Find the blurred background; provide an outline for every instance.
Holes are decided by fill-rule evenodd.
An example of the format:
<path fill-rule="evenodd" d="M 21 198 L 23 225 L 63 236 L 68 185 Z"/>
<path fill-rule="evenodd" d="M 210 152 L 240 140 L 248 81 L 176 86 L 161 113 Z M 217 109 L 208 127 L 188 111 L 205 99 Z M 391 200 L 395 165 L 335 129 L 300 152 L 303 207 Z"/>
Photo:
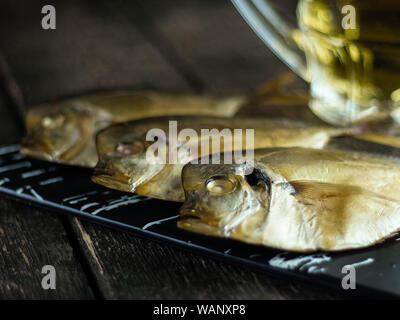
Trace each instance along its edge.
<path fill-rule="evenodd" d="M 2 0 L 0 4 L 0 47 L 7 61 L 28 105 L 88 90 L 132 85 L 191 90 L 197 92 L 232 93 L 247 91 L 272 76 L 285 70 L 285 66 L 266 48 L 227 0 L 157 0 L 135 1 L 120 0 L 112 1 L 87 1 L 82 0 L 62 1 L 46 1 Z M 42 16 L 41 7 L 51 3 L 56 9 L 56 30 L 43 30 L 41 26 Z"/>

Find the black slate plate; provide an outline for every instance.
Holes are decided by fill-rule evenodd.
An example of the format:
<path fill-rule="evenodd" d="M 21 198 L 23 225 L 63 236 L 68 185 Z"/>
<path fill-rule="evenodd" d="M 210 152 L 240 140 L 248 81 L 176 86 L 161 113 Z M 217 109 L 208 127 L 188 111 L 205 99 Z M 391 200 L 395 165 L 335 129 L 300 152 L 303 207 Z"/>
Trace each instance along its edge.
<path fill-rule="evenodd" d="M 110 227 L 131 232 L 143 237 L 178 246 L 182 248 L 260 270 L 293 278 L 299 278 L 333 287 L 342 290 L 342 268 L 346 265 L 354 265 L 356 272 L 356 285 L 358 293 L 364 293 L 400 297 L 400 238 L 396 237 L 376 246 L 366 249 L 332 254 L 328 253 L 302 254 L 285 252 L 224 239 L 220 239 L 193 234 L 177 228 L 176 223 L 180 204 L 151 199 L 133 194 L 121 192 L 105 188 L 91 182 L 91 170 L 49 163 L 30 159 L 19 152 L 19 145 L 0 146 L 0 192 L 30 204 L 53 209 L 61 213 L 77 216 Z"/>

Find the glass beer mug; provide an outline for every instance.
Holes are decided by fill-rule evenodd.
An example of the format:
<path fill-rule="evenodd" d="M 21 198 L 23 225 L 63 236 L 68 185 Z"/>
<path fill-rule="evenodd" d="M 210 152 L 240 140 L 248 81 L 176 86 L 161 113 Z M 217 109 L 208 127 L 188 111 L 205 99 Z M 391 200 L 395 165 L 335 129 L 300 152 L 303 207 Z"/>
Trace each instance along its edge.
<path fill-rule="evenodd" d="M 231 0 L 238 10 L 253 29 L 272 51 L 294 71 L 310 84 L 311 100 L 310 107 L 317 116 L 330 123 L 341 126 L 390 115 L 396 123 L 400 122 L 400 0 L 290 0 Z"/>

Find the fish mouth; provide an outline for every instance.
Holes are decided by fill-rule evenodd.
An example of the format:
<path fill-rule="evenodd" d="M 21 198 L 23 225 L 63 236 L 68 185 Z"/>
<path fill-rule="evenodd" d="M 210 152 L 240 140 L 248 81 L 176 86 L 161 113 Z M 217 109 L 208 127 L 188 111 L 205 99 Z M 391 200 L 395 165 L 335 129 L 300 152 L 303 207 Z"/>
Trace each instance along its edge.
<path fill-rule="evenodd" d="M 94 173 L 92 177 L 92 181 L 101 185 L 114 189 L 127 192 L 132 192 L 132 188 L 129 182 L 129 177 L 126 175 L 107 168 L 95 168 Z"/>
<path fill-rule="evenodd" d="M 188 220 L 192 219 L 196 220 L 200 220 L 201 218 L 197 215 L 196 214 L 197 211 L 195 209 L 182 207 L 180 210 L 180 218 L 184 220 Z"/>
<path fill-rule="evenodd" d="M 203 220 L 199 214 L 198 210 L 192 208 L 188 208 L 182 207 L 180 211 L 180 218 L 178 221 L 178 227 L 192 232 L 213 236 L 217 236 L 219 237 L 224 236 L 223 229 L 216 224 L 207 222 Z"/>
<path fill-rule="evenodd" d="M 43 143 L 38 142 L 36 139 L 30 136 L 26 136 L 23 140 L 21 144 L 21 148 L 20 150 L 22 153 L 34 158 L 43 160 L 48 161 L 54 161 L 54 158 L 49 151 L 49 148 Z"/>
<path fill-rule="evenodd" d="M 204 222 L 197 216 L 191 214 L 187 214 L 189 215 L 181 216 L 177 223 L 178 227 L 185 230 L 192 232 L 209 236 L 213 236 L 222 237 L 224 236 L 223 231 L 221 228 L 208 224 Z"/>

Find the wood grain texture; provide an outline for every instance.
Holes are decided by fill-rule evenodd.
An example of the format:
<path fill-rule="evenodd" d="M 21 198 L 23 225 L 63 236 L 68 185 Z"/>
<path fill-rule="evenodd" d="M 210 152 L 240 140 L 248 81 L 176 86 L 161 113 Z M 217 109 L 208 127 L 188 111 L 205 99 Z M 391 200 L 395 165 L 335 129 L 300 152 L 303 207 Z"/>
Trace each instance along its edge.
<path fill-rule="evenodd" d="M 130 234 L 119 232 L 100 226 L 72 218 L 75 231 L 79 241 L 83 244 L 92 269 L 98 279 L 99 288 L 106 299 L 112 299 L 332 299 L 342 296 L 337 293 L 306 284 L 280 279 L 248 270 L 248 269 L 231 265 L 165 245 L 137 238 Z"/>
<path fill-rule="evenodd" d="M 94 297 L 80 263 L 69 241 L 60 217 L 40 210 L 34 210 L 29 206 L 1 197 L 0 202 L 0 299 L 90 299 Z M 3 94 L 0 94 L 0 144 L 13 143 L 20 141 L 21 134 L 10 114 L 10 110 L 6 105 L 6 100 Z M 43 275 L 41 271 L 44 265 L 53 265 L 56 269 L 56 290 L 44 290 L 41 285 Z"/>
<path fill-rule="evenodd" d="M 47 1 L 33 1 L 15 0 L 15 1 L 0 1 L 0 46 L 23 93 L 27 105 L 51 100 L 61 96 L 72 95 L 88 91 L 133 86 L 172 89 L 187 89 L 186 82 L 166 63 L 162 63 L 163 59 L 158 50 L 154 48 L 125 19 L 118 19 L 110 13 L 110 9 L 105 4 L 104 0 L 95 2 L 74 0 L 70 1 L 52 0 L 57 12 L 57 30 L 41 30 L 41 8 Z"/>
<path fill-rule="evenodd" d="M 75 253 L 70 245 L 64 228 L 58 216 L 32 208 L 23 204 L 19 204 L 14 201 L 0 198 L 0 299 L 92 299 L 94 296 Z M 40 284 L 45 275 L 41 273 L 43 265 L 54 265 L 56 272 L 56 290 L 44 290 Z"/>
<path fill-rule="evenodd" d="M 209 92 L 226 93 L 245 93 L 253 89 L 261 83 L 283 72 L 287 71 L 287 67 L 267 48 L 241 17 L 230 1 L 217 0 L 193 1 L 177 0 L 173 2 L 164 0 L 148 0 L 146 1 L 139 1 L 142 19 L 140 28 L 153 40 L 153 44 L 159 47 L 171 61 L 184 60 L 189 67 L 195 72 L 204 84 L 204 89 Z"/>
<path fill-rule="evenodd" d="M 53 1 L 57 11 L 57 31 L 44 31 L 40 29 L 40 9 L 43 1 L 23 2 L 24 9 L 19 11 L 22 1 L 5 1 L 0 4 L 0 44 L 4 51 L 28 104 L 40 102 L 57 97 L 100 88 L 134 85 L 223 93 L 245 92 L 271 76 L 279 73 L 286 68 L 266 49 L 227 1 L 95 1 Z M 180 298 L 197 299 L 294 299 L 337 298 L 343 295 L 310 285 L 284 280 L 193 254 L 167 246 L 71 218 L 72 234 L 77 243 L 90 270 L 86 276 L 96 281 L 95 296 L 110 299 L 157 299 L 176 299 Z M 40 212 L 25 206 L 26 213 Z"/>

